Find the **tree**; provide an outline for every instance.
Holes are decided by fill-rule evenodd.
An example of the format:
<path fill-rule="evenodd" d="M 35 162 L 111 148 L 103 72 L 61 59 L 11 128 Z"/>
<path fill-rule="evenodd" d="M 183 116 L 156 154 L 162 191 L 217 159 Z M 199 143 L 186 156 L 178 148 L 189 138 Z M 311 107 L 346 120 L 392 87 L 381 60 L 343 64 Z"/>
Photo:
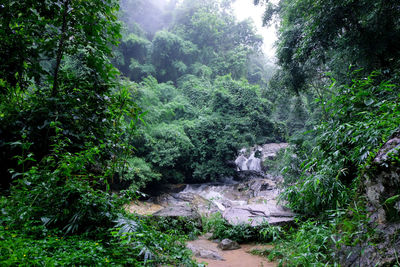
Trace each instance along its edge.
<path fill-rule="evenodd" d="M 155 67 L 160 81 L 176 81 L 179 76 L 181 76 L 187 72 L 188 65 L 192 63 L 197 52 L 197 46 L 189 41 L 185 40 L 178 36 L 172 33 L 165 31 L 159 31 L 155 36 L 153 41 L 152 62 Z"/>
<path fill-rule="evenodd" d="M 9 1 L 1 5 L 0 9 L 1 19 L 0 33 L 2 34 L 2 41 L 0 45 L 0 55 L 3 59 L 0 68 L 0 75 L 7 85 L 9 90 L 17 86 L 22 89 L 26 89 L 30 84 L 30 80 L 34 79 L 37 85 L 51 80 L 53 95 L 57 94 L 59 85 L 58 74 L 63 56 L 76 54 L 80 50 L 85 50 L 87 58 L 87 64 L 94 69 L 93 74 L 99 78 L 99 82 L 109 82 L 111 64 L 105 64 L 103 59 L 111 53 L 110 45 L 116 45 L 120 27 L 115 13 L 118 9 L 118 1 L 112 0 L 103 1 L 97 0 L 88 2 L 80 1 L 60 0 L 47 3 L 40 1 Z M 3 86 L 3 93 L 7 89 Z"/>
<path fill-rule="evenodd" d="M 114 69 L 109 60 L 112 45 L 116 45 L 118 41 L 120 26 L 116 16 L 119 6 L 116 0 L 75 1 L 67 0 L 46 2 L 40 1 L 8 1 L 0 5 L 0 31 L 1 35 L 0 50 L 1 61 L 0 66 L 0 83 L 1 91 L 0 120 L 1 150 L 7 152 L 1 154 L 2 161 L 6 163 L 2 169 L 2 177 L 9 177 L 5 168 L 14 168 L 16 162 L 13 156 L 20 153 L 20 148 L 10 144 L 20 140 L 22 135 L 25 139 L 24 142 L 31 144 L 30 150 L 38 161 L 50 151 L 51 140 L 56 134 L 52 122 L 60 123 L 63 137 L 71 140 L 70 151 L 79 151 L 84 148 L 86 142 L 93 142 L 97 145 L 108 133 L 111 122 L 110 106 L 112 91 L 116 86 L 116 76 L 118 72 Z"/>
<path fill-rule="evenodd" d="M 397 48 L 400 41 L 400 28 L 398 22 L 400 15 L 397 1 L 393 0 L 386 1 L 356 0 L 346 1 L 335 0 L 325 1 L 291 0 L 282 0 L 276 5 L 271 4 L 268 0 L 263 1 L 255 1 L 255 3 L 261 2 L 266 4 L 266 12 L 264 16 L 264 23 L 269 23 L 276 13 L 279 19 L 279 36 L 277 58 L 284 71 L 288 73 L 287 82 L 288 86 L 295 90 L 305 88 L 309 81 L 324 72 L 331 72 L 339 83 L 348 82 L 345 74 L 349 64 L 364 69 L 365 74 L 377 69 L 383 70 L 387 75 L 393 76 L 399 65 L 399 52 Z"/>

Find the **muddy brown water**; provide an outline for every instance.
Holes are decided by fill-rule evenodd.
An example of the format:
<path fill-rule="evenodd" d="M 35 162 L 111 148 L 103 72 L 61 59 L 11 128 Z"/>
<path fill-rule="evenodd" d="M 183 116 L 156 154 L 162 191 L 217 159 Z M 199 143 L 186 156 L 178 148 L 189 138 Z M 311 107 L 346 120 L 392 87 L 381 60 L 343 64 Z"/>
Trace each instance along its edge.
<path fill-rule="evenodd" d="M 199 238 L 198 240 L 190 241 L 187 243 L 198 247 L 203 248 L 209 250 L 217 251 L 224 260 L 225 261 L 206 259 L 195 257 L 196 261 L 200 263 L 206 263 L 208 267 L 275 267 L 279 265 L 277 263 L 268 261 L 269 260 L 263 257 L 249 253 L 251 250 L 258 249 L 263 249 L 270 248 L 271 246 L 251 244 L 241 244 L 241 248 L 236 250 L 232 250 L 226 251 L 221 250 L 217 247 L 217 243 L 211 241 L 204 238 Z"/>

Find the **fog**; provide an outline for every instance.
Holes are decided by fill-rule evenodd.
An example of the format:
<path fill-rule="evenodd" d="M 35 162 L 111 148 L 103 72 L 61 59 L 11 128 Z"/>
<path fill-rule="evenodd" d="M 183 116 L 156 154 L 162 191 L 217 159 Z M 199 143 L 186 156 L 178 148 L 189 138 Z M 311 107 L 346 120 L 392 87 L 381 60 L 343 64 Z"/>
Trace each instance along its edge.
<path fill-rule="evenodd" d="M 169 26 L 173 19 L 172 11 L 182 4 L 183 0 L 121 0 L 121 8 L 123 13 L 127 20 L 138 23 L 145 32 L 147 32 L 147 37 L 151 39 L 156 32 Z M 263 37 L 263 43 L 262 50 L 267 57 L 273 61 L 275 60 L 275 51 L 274 44 L 277 39 L 275 25 L 271 25 L 270 27 L 262 27 L 262 18 L 264 10 L 263 6 L 256 6 L 253 4 L 253 0 L 233 0 L 231 12 L 235 15 L 239 22 L 247 19 L 251 19 L 256 27 L 257 33 Z"/>

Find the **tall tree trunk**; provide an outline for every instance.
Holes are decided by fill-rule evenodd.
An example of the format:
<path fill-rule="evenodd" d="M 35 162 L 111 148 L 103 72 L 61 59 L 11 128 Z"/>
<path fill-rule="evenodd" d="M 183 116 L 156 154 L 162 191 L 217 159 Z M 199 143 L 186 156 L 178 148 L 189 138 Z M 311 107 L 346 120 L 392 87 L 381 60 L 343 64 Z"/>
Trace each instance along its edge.
<path fill-rule="evenodd" d="M 66 38 L 67 24 L 67 18 L 70 0 L 65 0 L 64 3 L 63 21 L 62 26 L 61 33 L 61 37 L 58 44 L 58 48 L 57 53 L 55 70 L 54 71 L 53 82 L 52 95 L 53 97 L 57 95 L 58 89 L 58 74 L 62 57 L 63 56 L 64 48 L 64 43 Z"/>

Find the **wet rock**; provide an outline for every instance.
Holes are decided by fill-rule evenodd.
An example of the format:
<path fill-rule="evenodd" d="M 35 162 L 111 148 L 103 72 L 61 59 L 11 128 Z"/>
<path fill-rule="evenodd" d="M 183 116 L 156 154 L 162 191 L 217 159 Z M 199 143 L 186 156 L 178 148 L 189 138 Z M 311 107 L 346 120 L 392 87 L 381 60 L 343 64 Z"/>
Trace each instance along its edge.
<path fill-rule="evenodd" d="M 211 201 L 206 199 L 203 197 L 199 195 L 195 195 L 191 203 L 191 205 L 195 207 L 197 212 L 202 216 L 207 216 L 207 217 L 214 213 L 219 212 L 219 209 L 217 205 Z"/>
<path fill-rule="evenodd" d="M 222 250 L 235 250 L 240 248 L 240 245 L 235 241 L 233 241 L 229 239 L 224 239 L 218 244 L 218 248 L 220 248 Z"/>
<path fill-rule="evenodd" d="M 400 204 L 400 198 L 396 197 L 399 193 L 400 183 L 400 162 L 397 160 L 391 158 L 399 157 L 400 153 L 400 130 L 390 138 L 390 140 L 384 144 L 378 152 L 371 165 L 366 171 L 364 177 L 365 177 L 364 190 L 365 194 L 367 197 L 369 210 L 372 211 L 371 218 L 379 223 L 384 223 L 394 221 L 400 222 L 400 215 L 397 208 Z M 394 200 L 389 204 L 385 202 L 390 198 L 394 198 Z"/>
<path fill-rule="evenodd" d="M 220 254 L 216 251 L 203 248 L 204 247 L 199 247 L 193 244 L 187 244 L 187 248 L 191 250 L 192 251 L 194 256 L 199 258 L 217 260 L 222 261 L 224 260 Z"/>
<path fill-rule="evenodd" d="M 200 229 L 202 228 L 202 224 L 201 217 L 197 211 L 186 204 L 182 204 L 178 205 L 171 205 L 164 208 L 154 213 L 153 212 L 153 216 L 159 217 L 172 218 L 170 219 L 178 218 L 187 223 L 191 222 L 190 223 L 190 225 L 194 225 L 195 227 Z"/>
<path fill-rule="evenodd" d="M 185 189 L 178 193 L 166 193 L 151 199 L 157 208 L 153 210 L 155 216 L 174 217 L 186 217 L 191 220 L 201 216 L 209 216 L 214 213 L 221 212 L 226 220 L 231 224 L 250 223 L 254 226 L 267 222 L 271 224 L 283 224 L 293 221 L 293 214 L 282 206 L 277 204 L 277 198 L 280 192 L 276 184 L 276 178 L 269 175 L 265 175 L 266 178 L 255 177 L 238 183 L 220 184 L 212 184 L 212 183 L 193 185 L 187 185 Z"/>
<path fill-rule="evenodd" d="M 166 206 L 173 210 L 172 206 L 177 206 L 177 211 L 185 211 L 189 207 L 204 217 L 217 212 L 221 212 L 226 220 L 231 224 L 250 223 L 255 227 L 265 222 L 272 224 L 283 224 L 293 221 L 293 214 L 282 206 L 277 204 L 277 198 L 280 192 L 276 184 L 278 179 L 270 175 L 262 175 L 267 178 L 260 178 L 260 176 L 245 180 L 237 183 L 221 184 L 201 184 L 189 185 L 181 192 L 174 194 L 164 194 L 155 199 L 158 204 Z"/>
<path fill-rule="evenodd" d="M 172 205 L 164 208 L 158 211 L 153 214 L 154 216 L 173 217 L 181 217 L 194 218 L 196 219 L 200 217 L 198 213 L 188 205 Z"/>
<path fill-rule="evenodd" d="M 269 191 L 277 189 L 276 183 L 271 180 L 267 179 L 254 179 L 252 180 L 251 180 L 246 183 L 250 190 L 252 190 L 253 194 L 253 198 L 254 197 L 265 195 L 273 195 L 277 197 L 278 193 L 277 191 L 275 195 L 273 192 L 264 192 L 268 190 Z"/>
<path fill-rule="evenodd" d="M 264 223 L 267 223 L 271 225 L 281 225 L 289 223 L 293 221 L 295 214 L 288 210 L 283 207 L 276 205 L 276 201 L 270 201 L 270 203 L 260 204 L 252 204 L 234 207 L 225 210 L 223 214 L 223 218 L 229 223 L 233 225 L 244 224 L 249 224 L 253 226 L 258 226 Z"/>
<path fill-rule="evenodd" d="M 205 233 L 203 236 L 205 239 L 210 240 L 212 239 L 213 234 L 211 233 Z"/>
<path fill-rule="evenodd" d="M 271 224 L 282 224 L 293 220 L 293 214 L 277 203 L 277 198 L 280 192 L 277 185 L 279 184 L 282 178 L 278 176 L 274 176 L 260 172 L 260 168 L 254 166 L 249 169 L 256 169 L 254 170 L 239 171 L 235 180 L 230 177 L 213 183 L 193 184 L 185 185 L 184 190 L 182 185 L 173 186 L 169 185 L 161 188 L 170 188 L 160 194 L 149 199 L 147 202 L 157 205 L 153 213 L 156 216 L 171 217 L 184 217 L 194 221 L 199 220 L 200 216 L 208 216 L 220 212 L 228 222 L 232 224 L 245 223 L 250 223 L 255 226 L 259 225 L 265 221 Z M 261 154 L 257 156 L 255 150 L 248 155 L 245 149 L 241 151 L 243 157 L 239 157 L 239 159 L 251 159 L 253 163 L 241 169 L 245 169 L 264 157 L 271 156 L 271 153 L 275 153 L 280 149 L 287 146 L 287 144 L 269 144 L 259 148 Z"/>
<path fill-rule="evenodd" d="M 400 254 L 400 214 L 399 210 L 400 204 L 399 192 L 400 184 L 400 162 L 394 158 L 399 157 L 400 153 L 400 131 L 398 131 L 380 148 L 373 161 L 364 171 L 363 184 L 360 191 L 366 198 L 366 204 L 369 215 L 369 226 L 375 230 L 373 234 L 367 232 L 366 228 L 360 234 L 361 240 L 366 236 L 368 236 L 367 240 L 354 246 L 345 246 L 338 251 L 338 255 L 342 266 L 395 266 L 398 262 L 398 258 Z"/>

